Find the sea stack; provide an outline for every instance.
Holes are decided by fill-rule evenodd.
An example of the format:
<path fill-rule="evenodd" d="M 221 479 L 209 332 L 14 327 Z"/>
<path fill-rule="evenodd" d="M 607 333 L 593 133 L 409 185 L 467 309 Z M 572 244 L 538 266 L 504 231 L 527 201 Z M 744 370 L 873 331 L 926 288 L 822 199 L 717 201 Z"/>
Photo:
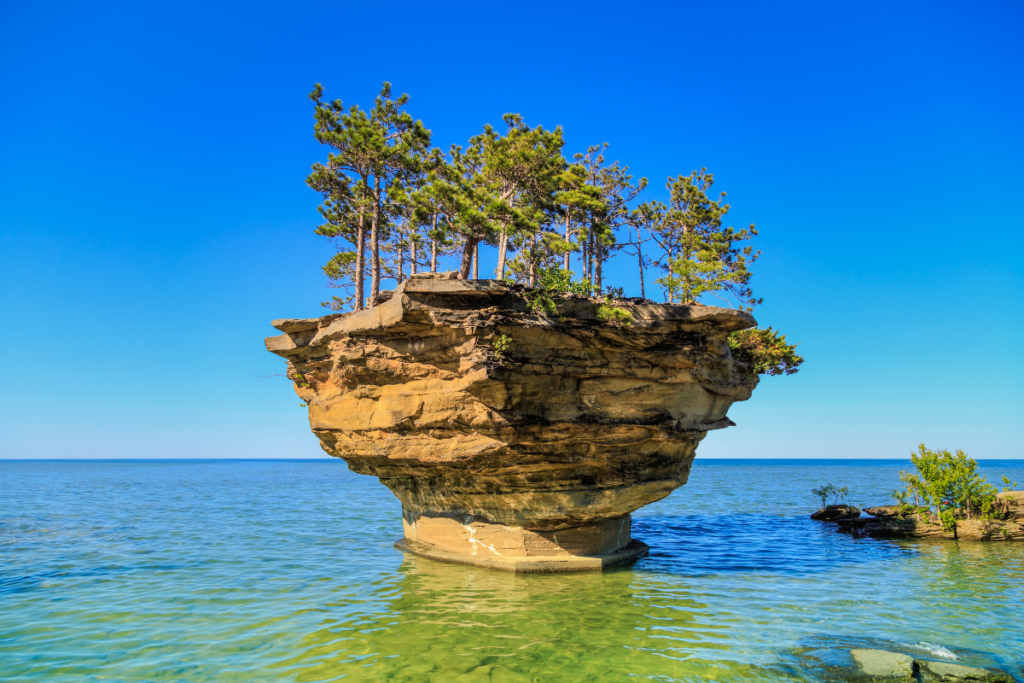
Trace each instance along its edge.
<path fill-rule="evenodd" d="M 630 536 L 630 513 L 669 494 L 686 483 L 698 444 L 708 432 L 734 424 L 725 416 L 732 402 L 748 399 L 758 380 L 748 367 L 733 359 L 727 341 L 728 333 L 756 325 L 749 313 L 699 305 L 658 304 L 642 299 L 605 300 L 553 294 L 546 312 L 537 303 L 538 292 L 493 280 L 458 280 L 452 272 L 412 276 L 368 310 L 309 319 L 285 319 L 272 322 L 284 335 L 266 338 L 267 350 L 286 358 L 297 395 L 308 404 L 310 425 L 326 453 L 345 460 L 352 471 L 378 477 L 403 503 L 404 538 L 396 544 L 405 550 L 433 558 L 513 571 L 549 572 L 595 570 L 645 554 L 648 546 Z M 631 314 L 631 320 L 609 319 L 608 306 Z"/>

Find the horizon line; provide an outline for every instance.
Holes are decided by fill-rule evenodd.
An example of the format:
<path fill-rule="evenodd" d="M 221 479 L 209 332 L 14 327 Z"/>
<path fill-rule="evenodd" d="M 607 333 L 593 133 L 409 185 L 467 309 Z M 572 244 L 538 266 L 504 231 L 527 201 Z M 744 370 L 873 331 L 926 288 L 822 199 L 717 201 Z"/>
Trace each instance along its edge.
<path fill-rule="evenodd" d="M 46 457 L 0 458 L 0 462 L 35 462 L 39 461 L 58 462 L 79 462 L 83 461 L 102 462 L 176 461 L 322 461 L 339 460 L 345 463 L 344 459 L 331 456 L 322 457 L 102 457 L 58 458 Z M 835 461 L 910 461 L 910 457 L 798 457 L 740 456 L 709 456 L 695 458 L 694 462 L 701 460 L 767 460 L 812 461 L 830 460 Z M 1024 462 L 1024 455 L 1014 457 L 993 457 L 973 458 L 977 461 L 994 461 L 1019 460 Z"/>

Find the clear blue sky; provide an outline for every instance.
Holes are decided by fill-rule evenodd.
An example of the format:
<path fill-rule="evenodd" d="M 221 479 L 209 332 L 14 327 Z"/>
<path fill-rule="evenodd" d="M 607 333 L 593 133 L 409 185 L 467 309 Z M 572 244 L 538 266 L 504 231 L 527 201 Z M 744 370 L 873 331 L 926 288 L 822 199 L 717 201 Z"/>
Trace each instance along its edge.
<path fill-rule="evenodd" d="M 304 98 L 316 81 L 347 103 L 369 103 L 385 79 L 412 96 L 409 110 L 431 128 L 440 147 L 463 141 L 506 112 L 521 112 L 530 124 L 563 125 L 570 152 L 607 140 L 611 154 L 651 180 L 650 199 L 664 199 L 665 176 L 708 166 L 733 204 L 733 225 L 758 224 L 763 252 L 753 283 L 766 302 L 756 316 L 799 342 L 808 362 L 797 376 L 765 379 L 751 401 L 732 408 L 738 427 L 709 434 L 699 450 L 703 457 L 904 457 L 920 441 L 986 458 L 1024 458 L 1024 324 L 1024 72 L 1024 6 L 1018 2 L 557 4 L 321 3 L 50 3 L 5 2 L 0 10 L 0 407 L 0 457 L 308 457 L 322 454 L 288 382 L 278 377 L 284 363 L 262 348 L 272 318 L 320 315 L 329 245 L 315 235 L 317 196 L 302 183 L 310 164 L 325 155 L 312 138 L 311 104 Z M 639 294 L 630 264 L 613 265 L 607 281 Z"/>

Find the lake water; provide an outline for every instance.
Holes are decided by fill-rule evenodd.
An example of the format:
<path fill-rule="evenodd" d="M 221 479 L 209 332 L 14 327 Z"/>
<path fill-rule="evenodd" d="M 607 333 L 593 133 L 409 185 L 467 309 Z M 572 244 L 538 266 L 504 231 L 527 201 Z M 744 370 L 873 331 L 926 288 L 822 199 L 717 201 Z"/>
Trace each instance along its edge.
<path fill-rule="evenodd" d="M 824 482 L 850 486 L 853 504 L 885 504 L 907 461 L 697 460 L 688 485 L 634 515 L 634 536 L 651 545 L 651 556 L 599 575 L 513 575 L 404 555 L 391 545 L 401 534 L 400 505 L 376 479 L 351 474 L 342 461 L 0 461 L 0 679 L 7 683 L 45 681 L 621 681 L 821 681 L 802 666 L 793 649 L 848 643 L 932 643 L 957 652 L 982 651 L 1024 681 L 1024 544 L 857 539 L 807 519 L 818 503 L 808 491 Z M 1004 474 L 1024 484 L 1024 461 L 982 461 L 982 471 L 993 484 Z"/>

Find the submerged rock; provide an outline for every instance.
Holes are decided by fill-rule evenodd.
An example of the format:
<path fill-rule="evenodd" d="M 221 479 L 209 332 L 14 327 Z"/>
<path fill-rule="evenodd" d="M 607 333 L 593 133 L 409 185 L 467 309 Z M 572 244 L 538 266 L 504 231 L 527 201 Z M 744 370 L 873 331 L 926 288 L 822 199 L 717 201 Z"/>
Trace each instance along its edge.
<path fill-rule="evenodd" d="M 715 307 L 614 302 L 634 316 L 629 327 L 599 321 L 596 313 L 605 300 L 572 297 L 558 298 L 556 315 L 533 313 L 525 291 L 493 280 L 454 280 L 447 273 L 407 279 L 374 309 L 316 319 L 274 321 L 285 334 L 266 339 L 267 349 L 287 359 L 297 394 L 308 403 L 311 428 L 328 454 L 345 459 L 353 471 L 378 477 L 402 501 L 405 532 L 404 547 L 415 552 L 506 569 L 535 571 L 592 569 L 642 553 L 647 547 L 630 539 L 630 512 L 664 497 L 686 482 L 697 446 L 708 431 L 733 425 L 725 415 L 731 403 L 749 398 L 758 378 L 733 359 L 725 337 L 731 332 L 756 325 L 749 313 Z"/>
<path fill-rule="evenodd" d="M 859 517 L 861 511 L 857 508 L 853 506 L 844 504 L 838 505 L 829 505 L 811 514 L 810 519 L 820 521 L 835 521 L 843 519 L 855 519 Z"/>
<path fill-rule="evenodd" d="M 980 683 L 1014 683 L 1014 677 L 1004 672 L 978 668 L 953 663 L 925 660 L 917 660 L 921 675 L 922 682 L 927 683 L 934 681 L 957 683 L 975 682 Z"/>
<path fill-rule="evenodd" d="M 909 683 L 914 681 L 914 658 L 904 654 L 872 649 L 852 649 L 850 653 L 858 669 L 858 673 L 875 680 L 883 681 L 905 681 Z"/>
<path fill-rule="evenodd" d="M 1013 676 L 1000 668 L 1001 662 L 990 654 L 981 651 L 959 648 L 952 650 L 939 644 L 927 642 L 907 643 L 875 638 L 817 635 L 806 639 L 802 645 L 793 649 L 788 664 L 801 672 L 804 677 L 799 680 L 842 681 L 848 683 L 949 683 L 975 681 L 993 683 L 1009 683 L 1015 680 Z"/>

